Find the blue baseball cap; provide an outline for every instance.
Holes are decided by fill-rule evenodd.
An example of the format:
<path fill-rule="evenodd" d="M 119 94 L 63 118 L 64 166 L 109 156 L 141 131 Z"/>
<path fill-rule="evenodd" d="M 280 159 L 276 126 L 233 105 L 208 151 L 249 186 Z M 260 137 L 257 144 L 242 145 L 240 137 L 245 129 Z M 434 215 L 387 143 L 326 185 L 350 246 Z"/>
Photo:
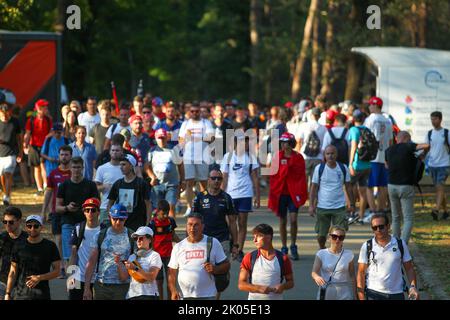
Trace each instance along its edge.
<path fill-rule="evenodd" d="M 113 205 L 110 210 L 109 213 L 112 218 L 126 218 L 128 217 L 128 213 L 126 207 L 123 205 L 119 203 L 114 205 Z"/>

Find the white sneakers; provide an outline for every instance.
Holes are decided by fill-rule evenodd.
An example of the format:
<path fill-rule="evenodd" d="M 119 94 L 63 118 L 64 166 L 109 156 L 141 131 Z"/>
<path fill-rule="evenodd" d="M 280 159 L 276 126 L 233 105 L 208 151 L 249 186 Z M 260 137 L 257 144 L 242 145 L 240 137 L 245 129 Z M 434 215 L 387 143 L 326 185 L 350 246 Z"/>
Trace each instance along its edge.
<path fill-rule="evenodd" d="M 3 197 L 3 203 L 5 206 L 9 206 L 11 201 L 10 202 L 10 197 L 9 197 L 5 195 Z"/>
<path fill-rule="evenodd" d="M 183 216 L 183 217 L 187 217 L 191 212 L 191 208 L 188 207 L 184 215 Z"/>

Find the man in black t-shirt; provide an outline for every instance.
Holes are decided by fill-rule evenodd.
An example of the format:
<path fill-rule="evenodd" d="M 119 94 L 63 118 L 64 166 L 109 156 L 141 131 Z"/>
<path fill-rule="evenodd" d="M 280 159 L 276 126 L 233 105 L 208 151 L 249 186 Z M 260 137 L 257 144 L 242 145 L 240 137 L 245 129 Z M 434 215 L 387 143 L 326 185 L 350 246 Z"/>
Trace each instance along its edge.
<path fill-rule="evenodd" d="M 388 148 L 385 153 L 386 166 L 388 167 L 388 190 L 392 213 L 392 225 L 393 235 L 398 238 L 400 237 L 408 243 L 413 224 L 414 208 L 414 189 L 416 168 L 418 161 L 414 152 L 421 150 L 429 150 L 429 144 L 419 144 L 411 143 L 411 137 L 409 133 L 405 131 L 400 131 L 397 135 L 397 141 L 398 143 Z M 403 229 L 400 234 L 401 213 L 403 213 Z M 397 211 L 400 207 L 401 212 Z"/>
<path fill-rule="evenodd" d="M 120 168 L 124 176 L 125 177 L 116 181 L 111 188 L 108 198 L 109 200 L 107 208 L 108 212 L 115 203 L 119 203 L 123 205 L 127 208 L 128 216 L 125 226 L 135 231 L 140 227 L 146 225 L 150 222 L 151 216 L 150 185 L 141 178 L 136 176 L 134 168 L 138 164 L 132 155 L 126 155 L 120 162 Z"/>
<path fill-rule="evenodd" d="M 13 250 L 15 245 L 21 242 L 25 241 L 28 235 L 21 229 L 22 213 L 20 209 L 15 207 L 9 207 L 5 209 L 3 216 L 3 223 L 5 227 L 6 231 L 0 234 L 0 300 L 3 300 L 5 295 L 8 276 L 10 269 L 10 263 Z"/>
<path fill-rule="evenodd" d="M 28 233 L 28 238 L 23 242 L 15 246 L 12 254 L 10 270 L 6 289 L 5 300 L 10 300 L 13 287 L 16 283 L 13 299 L 16 300 L 51 300 L 49 282 L 47 281 L 54 279 L 59 275 L 61 259 L 56 245 L 51 241 L 43 238 L 41 234 L 43 222 L 41 217 L 37 215 L 31 215 L 26 220 L 26 226 Z"/>
<path fill-rule="evenodd" d="M 214 108 L 214 121 L 211 122 L 214 130 L 214 146 L 215 144 L 214 156 L 216 161 L 222 161 L 223 157 L 228 151 L 227 142 L 226 137 L 227 139 L 227 130 L 233 130 L 233 126 L 228 119 L 224 118 L 225 108 L 220 104 L 216 104 Z"/>
<path fill-rule="evenodd" d="M 238 251 L 237 236 L 237 213 L 234 207 L 232 199 L 230 195 L 223 191 L 220 187 L 223 180 L 223 175 L 221 171 L 217 169 L 212 169 L 209 174 L 207 189 L 203 192 L 199 192 L 196 196 L 193 202 L 193 211 L 202 214 L 204 221 L 204 234 L 217 239 L 220 241 L 228 258 L 230 254 L 230 247 L 232 247 L 232 254 L 234 259 L 237 255 Z M 234 244 L 230 246 L 230 233 Z"/>
<path fill-rule="evenodd" d="M 64 181 L 63 183 L 59 185 L 56 200 L 56 205 L 55 210 L 57 214 L 61 214 L 61 231 L 62 253 L 64 262 L 66 265 L 71 255 L 71 236 L 76 224 L 86 220 L 82 208 L 84 201 L 90 198 L 100 198 L 97 188 L 95 183 L 83 177 L 84 167 L 84 160 L 80 157 L 73 157 L 70 163 L 71 178 Z"/>
<path fill-rule="evenodd" d="M 10 205 L 10 198 L 12 183 L 12 176 L 16 166 L 16 162 L 20 163 L 23 156 L 22 139 L 19 121 L 11 116 L 10 111 L 7 104 L 0 101 L 0 173 L 2 182 L 2 186 L 4 194 L 3 198 L 3 202 L 6 206 Z"/>

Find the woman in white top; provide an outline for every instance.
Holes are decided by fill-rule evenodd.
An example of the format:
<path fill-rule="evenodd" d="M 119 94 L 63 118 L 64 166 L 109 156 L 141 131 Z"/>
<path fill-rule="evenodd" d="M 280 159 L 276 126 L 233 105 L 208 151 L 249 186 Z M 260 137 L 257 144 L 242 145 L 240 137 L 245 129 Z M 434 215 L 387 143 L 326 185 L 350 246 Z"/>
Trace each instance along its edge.
<path fill-rule="evenodd" d="M 345 229 L 339 226 L 332 226 L 329 231 L 329 238 L 331 242 L 330 248 L 319 250 L 316 255 L 311 275 L 313 279 L 319 287 L 317 299 L 332 300 L 353 300 L 356 296 L 356 285 L 354 263 L 354 253 L 350 250 L 343 249 L 343 243 L 346 233 Z M 321 296 L 321 289 L 326 288 L 325 294 Z"/>
<path fill-rule="evenodd" d="M 151 228 L 142 225 L 132 236 L 137 241 L 137 252 L 129 257 L 128 261 L 123 261 L 124 267 L 126 268 L 119 268 L 120 277 L 131 275 L 130 287 L 125 299 L 134 300 L 159 300 L 159 293 L 156 278 L 162 266 L 162 261 L 159 254 L 152 250 L 153 232 Z"/>

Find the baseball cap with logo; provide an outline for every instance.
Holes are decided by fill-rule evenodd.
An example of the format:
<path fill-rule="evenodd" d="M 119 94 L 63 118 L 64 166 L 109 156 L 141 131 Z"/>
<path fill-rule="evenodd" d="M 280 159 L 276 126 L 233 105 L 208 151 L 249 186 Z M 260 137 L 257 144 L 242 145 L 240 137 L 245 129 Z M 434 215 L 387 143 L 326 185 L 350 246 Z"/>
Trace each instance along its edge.
<path fill-rule="evenodd" d="M 83 203 L 82 207 L 83 209 L 89 207 L 93 207 L 98 208 L 100 207 L 100 203 L 99 199 L 95 198 L 89 198 Z"/>
<path fill-rule="evenodd" d="M 295 142 L 295 136 L 292 134 L 288 132 L 284 132 L 280 138 L 280 141 L 284 141 L 284 142 L 288 141 L 292 141 L 293 139 Z"/>
<path fill-rule="evenodd" d="M 167 131 L 165 129 L 162 128 L 158 129 L 155 133 L 155 137 L 156 139 L 163 138 L 167 137 Z"/>
<path fill-rule="evenodd" d="M 37 215 L 31 215 L 27 217 L 25 223 L 26 223 L 30 221 L 36 221 L 41 225 L 43 225 L 43 221 L 41 216 Z"/>
<path fill-rule="evenodd" d="M 127 210 L 125 206 L 119 203 L 114 205 L 113 205 L 110 210 L 109 213 L 112 218 L 120 218 L 125 219 L 123 218 L 128 218 L 128 214 Z"/>
<path fill-rule="evenodd" d="M 383 105 L 383 102 L 381 98 L 374 96 L 375 97 L 371 97 L 368 102 L 369 105 L 376 105 L 380 107 L 380 109 Z"/>

